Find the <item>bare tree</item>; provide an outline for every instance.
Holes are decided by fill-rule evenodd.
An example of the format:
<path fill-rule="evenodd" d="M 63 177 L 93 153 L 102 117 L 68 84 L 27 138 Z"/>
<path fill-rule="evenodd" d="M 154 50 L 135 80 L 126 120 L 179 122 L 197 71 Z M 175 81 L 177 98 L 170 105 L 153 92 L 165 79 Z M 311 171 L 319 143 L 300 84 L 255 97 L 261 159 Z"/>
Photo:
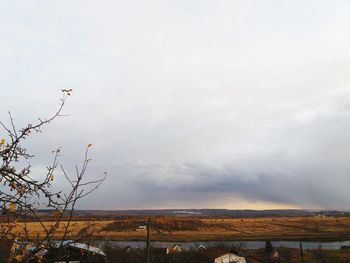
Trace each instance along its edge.
<path fill-rule="evenodd" d="M 86 180 L 85 175 L 90 162 L 89 155 L 90 143 L 86 148 L 83 161 L 80 167 L 76 166 L 74 175 L 69 174 L 63 166 L 59 164 L 59 160 L 61 149 L 57 149 L 52 152 L 53 158 L 52 163 L 48 166 L 45 174 L 40 179 L 37 175 L 32 175 L 30 161 L 34 156 L 28 152 L 26 148 L 22 146 L 24 141 L 33 134 L 41 132 L 43 126 L 49 124 L 57 118 L 63 116 L 62 111 L 68 97 L 71 95 L 72 89 L 63 90 L 58 109 L 51 117 L 44 119 L 38 119 L 37 123 L 29 123 L 23 129 L 17 129 L 13 118 L 9 112 L 9 124 L 0 123 L 5 132 L 4 136 L 0 136 L 0 208 L 1 214 L 0 235 L 0 239 L 5 239 L 14 240 L 19 238 L 22 242 L 33 245 L 34 249 L 13 251 L 12 258 L 21 261 L 26 258 L 38 254 L 38 252 L 43 246 L 48 247 L 53 246 L 58 247 L 63 246 L 68 235 L 73 217 L 73 212 L 78 201 L 98 188 L 106 177 L 105 173 L 93 180 Z M 58 172 L 64 177 L 69 187 L 67 191 L 59 190 L 54 190 L 55 177 Z M 40 233 L 33 234 L 29 226 L 30 222 L 35 222 L 40 225 Z M 45 218 L 41 212 L 42 207 L 50 211 L 50 223 L 47 223 L 47 213 Z M 87 238 L 83 236 L 80 236 L 75 239 Z"/>

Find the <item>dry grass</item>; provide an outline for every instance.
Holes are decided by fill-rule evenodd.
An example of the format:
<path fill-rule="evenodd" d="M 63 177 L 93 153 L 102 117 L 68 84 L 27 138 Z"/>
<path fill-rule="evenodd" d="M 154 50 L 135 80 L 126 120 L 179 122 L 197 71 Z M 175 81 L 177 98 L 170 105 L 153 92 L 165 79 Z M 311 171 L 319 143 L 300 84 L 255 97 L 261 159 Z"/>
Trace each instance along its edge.
<path fill-rule="evenodd" d="M 152 240 L 182 240 L 186 241 L 203 240 L 219 240 L 238 239 L 242 240 L 271 239 L 311 239 L 315 240 L 326 239 L 350 239 L 350 217 L 313 217 L 277 217 L 255 218 L 216 218 L 212 217 L 208 218 L 184 217 L 153 217 L 152 221 L 159 231 L 152 230 Z M 75 238 L 84 233 L 91 233 L 96 237 L 107 237 L 117 240 L 141 240 L 145 238 L 146 232 L 143 230 L 137 230 L 138 226 L 146 224 L 146 219 L 141 217 L 130 217 L 126 219 L 103 221 L 72 221 L 68 233 L 68 238 Z M 27 227 L 31 236 L 42 236 L 44 232 L 43 226 L 36 222 L 29 222 Z M 16 224 L 16 230 L 18 234 L 22 233 L 24 224 L 20 222 Z M 63 221 L 61 226 L 55 234 L 58 239 L 63 233 L 62 225 L 67 223 Z M 44 222 L 45 226 L 49 226 L 51 222 Z"/>

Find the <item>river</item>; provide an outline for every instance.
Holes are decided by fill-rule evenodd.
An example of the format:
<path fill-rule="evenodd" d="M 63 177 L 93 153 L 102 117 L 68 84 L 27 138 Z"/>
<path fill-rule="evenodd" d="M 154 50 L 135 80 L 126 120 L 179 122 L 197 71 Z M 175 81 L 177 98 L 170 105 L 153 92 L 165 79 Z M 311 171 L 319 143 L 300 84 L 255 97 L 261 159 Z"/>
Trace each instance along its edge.
<path fill-rule="evenodd" d="M 208 248 L 217 246 L 221 244 L 227 245 L 240 244 L 244 247 L 251 249 L 257 249 L 265 247 L 265 241 L 221 241 L 219 242 L 215 241 L 193 242 L 159 242 L 155 241 L 151 243 L 152 247 L 165 248 L 171 245 L 176 244 L 181 245 L 184 250 L 197 249 L 201 244 Z M 323 249 L 341 249 L 342 246 L 350 246 L 350 240 L 345 241 L 332 241 L 326 242 L 304 241 L 272 241 L 272 245 L 275 247 L 299 248 L 300 242 L 302 242 L 303 249 L 316 249 L 320 247 Z M 129 246 L 135 248 L 145 248 L 146 243 L 141 241 L 108 241 L 108 244 L 113 247 L 125 248 Z"/>

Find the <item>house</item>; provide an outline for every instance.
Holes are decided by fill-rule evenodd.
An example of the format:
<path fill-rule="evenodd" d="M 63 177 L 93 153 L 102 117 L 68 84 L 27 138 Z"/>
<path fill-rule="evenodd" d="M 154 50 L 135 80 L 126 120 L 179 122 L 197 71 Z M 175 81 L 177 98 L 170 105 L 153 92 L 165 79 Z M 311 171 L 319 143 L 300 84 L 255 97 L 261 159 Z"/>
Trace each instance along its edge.
<path fill-rule="evenodd" d="M 275 247 L 271 253 L 270 252 L 269 258 L 268 256 L 269 261 L 274 262 L 280 262 L 280 256 L 279 252 Z"/>
<path fill-rule="evenodd" d="M 132 246 L 128 246 L 124 248 L 125 252 L 128 253 L 132 252 L 133 248 Z"/>
<path fill-rule="evenodd" d="M 182 252 L 182 247 L 180 245 L 174 244 L 176 245 L 169 246 L 166 251 L 166 254 L 171 254 L 175 253 Z"/>
<path fill-rule="evenodd" d="M 200 244 L 197 249 L 200 251 L 206 250 L 207 249 L 206 246 L 205 246 L 202 244 Z"/>
<path fill-rule="evenodd" d="M 107 259 L 105 253 L 100 249 L 96 247 L 81 243 L 75 242 L 69 240 L 61 242 L 61 241 L 52 242 L 51 245 L 47 245 L 43 244 L 39 247 L 34 244 L 26 243 L 15 240 L 11 249 L 14 256 L 13 262 L 24 263 L 50 262 L 57 263 L 83 263 L 90 262 L 101 263 L 105 263 Z"/>
<path fill-rule="evenodd" d="M 226 254 L 219 256 L 216 259 L 215 257 L 214 263 L 246 263 L 246 262 L 245 258 L 232 253 L 226 253 Z"/>
<path fill-rule="evenodd" d="M 224 249 L 218 248 L 210 248 L 201 252 L 199 259 L 199 262 L 204 263 L 247 263 L 246 259 L 244 257 L 240 256 L 233 252 Z"/>
<path fill-rule="evenodd" d="M 137 226 L 139 227 L 135 230 L 138 231 L 146 231 L 147 230 L 147 226 L 143 225 L 139 225 L 141 226 Z"/>

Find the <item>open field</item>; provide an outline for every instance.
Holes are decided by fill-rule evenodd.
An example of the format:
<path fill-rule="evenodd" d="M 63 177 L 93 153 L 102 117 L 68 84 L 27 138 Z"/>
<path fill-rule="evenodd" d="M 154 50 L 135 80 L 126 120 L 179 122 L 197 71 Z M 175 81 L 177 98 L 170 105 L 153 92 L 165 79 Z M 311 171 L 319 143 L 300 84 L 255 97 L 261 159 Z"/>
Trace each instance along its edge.
<path fill-rule="evenodd" d="M 152 224 L 152 240 L 165 241 L 189 241 L 212 240 L 264 240 L 268 239 L 273 240 L 341 240 L 350 239 L 350 217 L 345 216 L 333 217 L 319 217 L 315 216 L 293 217 L 272 217 L 240 218 L 199 217 L 193 216 L 151 216 Z M 118 219 L 108 220 L 83 220 L 71 222 L 67 238 L 75 238 L 84 234 L 90 233 L 97 238 L 106 238 L 114 240 L 144 240 L 146 235 L 146 230 L 137 228 L 145 226 L 148 217 L 136 216 L 124 216 Z M 42 226 L 37 222 L 28 222 L 27 226 L 30 236 L 42 235 L 44 230 Z M 21 222 L 17 222 L 15 228 L 18 234 L 22 233 L 24 224 Z M 56 237 L 59 238 L 63 233 L 63 228 L 59 228 Z M 52 222 L 45 222 L 44 225 L 49 226 Z"/>

